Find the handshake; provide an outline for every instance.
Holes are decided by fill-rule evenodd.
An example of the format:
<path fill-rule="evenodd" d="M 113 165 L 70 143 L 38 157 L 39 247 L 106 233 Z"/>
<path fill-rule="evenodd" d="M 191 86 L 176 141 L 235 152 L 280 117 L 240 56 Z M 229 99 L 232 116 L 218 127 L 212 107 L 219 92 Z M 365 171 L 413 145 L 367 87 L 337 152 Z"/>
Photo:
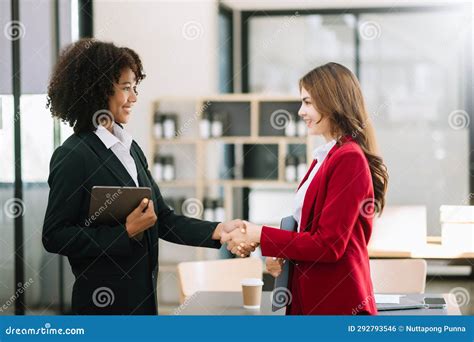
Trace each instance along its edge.
<path fill-rule="evenodd" d="M 227 249 L 237 256 L 246 257 L 257 248 L 260 242 L 262 227 L 258 225 L 242 220 L 234 220 L 220 223 L 216 228 L 217 237 L 220 237 L 221 244 L 227 244 Z"/>
<path fill-rule="evenodd" d="M 258 247 L 261 237 L 262 226 L 257 225 L 243 220 L 235 220 L 231 221 L 225 222 L 219 224 L 216 229 L 217 237 L 220 237 L 221 244 L 227 243 L 227 249 L 237 256 L 246 257 Z M 286 260 L 279 258 L 270 258 L 266 258 L 266 267 L 269 273 L 274 277 L 278 277 L 281 273 Z"/>

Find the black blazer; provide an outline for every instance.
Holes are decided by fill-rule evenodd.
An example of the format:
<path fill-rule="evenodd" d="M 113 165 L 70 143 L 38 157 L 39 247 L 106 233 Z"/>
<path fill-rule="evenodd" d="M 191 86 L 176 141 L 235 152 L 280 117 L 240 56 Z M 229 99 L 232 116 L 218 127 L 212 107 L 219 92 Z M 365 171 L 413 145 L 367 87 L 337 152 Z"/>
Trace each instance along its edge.
<path fill-rule="evenodd" d="M 145 155 L 134 140 L 131 146 L 131 154 L 137 167 L 139 186 L 152 187 L 152 198 L 158 219 L 156 225 L 146 231 L 142 240 L 138 241 L 128 238 L 123 221 L 114 226 L 87 225 L 91 190 L 93 186 L 135 186 L 134 182 L 120 161 L 111 150 L 106 148 L 94 132 L 74 134 L 54 151 L 50 164 L 50 171 L 48 182 L 50 189 L 42 236 L 43 245 L 47 251 L 67 256 L 75 277 L 72 298 L 72 311 L 77 314 L 157 314 L 156 291 L 158 267 L 158 238 L 176 243 L 193 246 L 220 248 L 220 241 L 210 239 L 218 222 L 208 222 L 177 215 L 165 203 L 158 186 L 154 181 L 149 170 Z"/>

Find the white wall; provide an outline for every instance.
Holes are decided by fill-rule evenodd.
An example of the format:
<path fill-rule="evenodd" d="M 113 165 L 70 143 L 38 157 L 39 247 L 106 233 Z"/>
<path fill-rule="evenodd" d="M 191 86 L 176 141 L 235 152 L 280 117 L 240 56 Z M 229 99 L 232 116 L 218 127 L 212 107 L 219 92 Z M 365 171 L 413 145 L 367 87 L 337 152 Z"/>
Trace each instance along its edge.
<path fill-rule="evenodd" d="M 218 8 L 217 0 L 155 1 L 145 0 L 95 0 L 94 5 L 94 34 L 97 39 L 111 41 L 120 46 L 126 46 L 135 50 L 141 57 L 147 77 L 139 87 L 139 98 L 127 128 L 149 156 L 150 132 L 149 121 L 152 101 L 164 96 L 197 96 L 217 93 L 218 81 L 217 42 L 217 28 Z"/>

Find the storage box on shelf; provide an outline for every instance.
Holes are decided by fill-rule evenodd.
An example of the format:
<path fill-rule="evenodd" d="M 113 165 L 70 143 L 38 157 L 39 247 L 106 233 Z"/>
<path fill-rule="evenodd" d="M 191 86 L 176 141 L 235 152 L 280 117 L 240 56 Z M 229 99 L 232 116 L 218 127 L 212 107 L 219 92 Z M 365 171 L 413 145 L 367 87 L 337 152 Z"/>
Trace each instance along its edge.
<path fill-rule="evenodd" d="M 462 252 L 474 252 L 474 206 L 462 205 L 464 206 L 445 205 L 440 206 L 440 219 L 442 226 L 442 245 L 451 250 Z"/>

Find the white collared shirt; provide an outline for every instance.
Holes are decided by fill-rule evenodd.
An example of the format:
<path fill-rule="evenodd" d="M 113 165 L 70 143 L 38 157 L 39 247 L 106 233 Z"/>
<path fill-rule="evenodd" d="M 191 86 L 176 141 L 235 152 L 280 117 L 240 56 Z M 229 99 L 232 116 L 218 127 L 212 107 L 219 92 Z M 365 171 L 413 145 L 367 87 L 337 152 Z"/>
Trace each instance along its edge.
<path fill-rule="evenodd" d="M 294 207 L 293 216 L 296 222 L 298 222 L 298 232 L 300 229 L 301 223 L 302 209 L 306 193 L 311 183 L 322 164 L 329 152 L 334 146 L 336 144 L 336 140 L 334 139 L 329 142 L 323 145 L 316 148 L 313 152 L 313 157 L 317 162 L 305 182 L 301 186 L 296 193 L 294 203 Z"/>
<path fill-rule="evenodd" d="M 137 170 L 135 162 L 133 158 L 130 153 L 131 146 L 133 138 L 127 131 L 115 123 L 113 126 L 113 134 L 104 127 L 99 125 L 95 133 L 100 139 L 108 149 L 110 149 L 117 157 L 123 165 L 135 183 L 136 186 L 139 186 L 138 181 Z"/>

